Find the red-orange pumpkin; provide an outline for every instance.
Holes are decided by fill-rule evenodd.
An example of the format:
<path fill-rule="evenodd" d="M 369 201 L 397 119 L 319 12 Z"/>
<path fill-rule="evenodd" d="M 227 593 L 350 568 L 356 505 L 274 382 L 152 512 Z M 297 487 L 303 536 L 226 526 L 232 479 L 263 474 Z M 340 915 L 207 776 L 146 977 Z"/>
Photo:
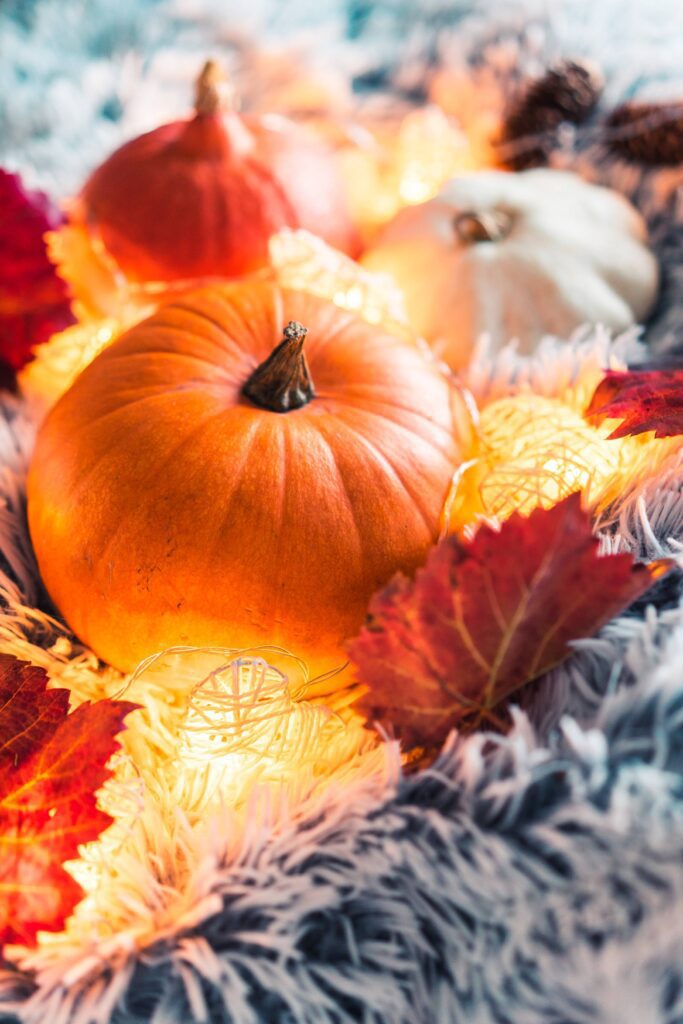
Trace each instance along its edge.
<path fill-rule="evenodd" d="M 252 281 L 202 289 L 163 309 L 130 330 L 94 360 L 52 410 L 40 431 L 29 475 L 28 510 L 31 535 L 46 588 L 76 633 L 105 660 L 126 671 L 151 652 L 176 644 L 234 646 L 281 645 L 307 660 L 314 674 L 344 663 L 344 643 L 362 624 L 369 596 L 399 568 L 409 572 L 422 562 L 439 529 L 440 515 L 459 456 L 458 427 L 463 402 L 415 347 L 320 298 Z M 304 350 L 301 332 L 291 320 L 309 328 Z"/>
<path fill-rule="evenodd" d="M 312 136 L 282 117 L 242 117 L 233 109 L 226 109 L 217 66 L 209 61 L 199 77 L 195 117 L 164 125 L 121 146 L 90 176 L 74 209 L 72 220 L 85 222 L 131 281 L 164 282 L 207 277 L 237 277 L 251 272 L 267 263 L 267 238 L 282 227 L 304 227 L 351 255 L 357 254 L 358 238 L 350 220 L 342 184 L 331 150 Z"/>

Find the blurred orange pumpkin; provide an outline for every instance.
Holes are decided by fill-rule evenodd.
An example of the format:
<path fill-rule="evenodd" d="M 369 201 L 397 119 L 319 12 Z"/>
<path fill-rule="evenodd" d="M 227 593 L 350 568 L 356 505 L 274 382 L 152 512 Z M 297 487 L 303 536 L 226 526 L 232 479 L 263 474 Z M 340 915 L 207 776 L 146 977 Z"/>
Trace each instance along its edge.
<path fill-rule="evenodd" d="M 355 256 L 359 241 L 350 219 L 342 184 L 332 151 L 310 134 L 280 116 L 241 116 L 227 101 L 228 88 L 216 63 L 207 62 L 198 81 L 194 117 L 167 124 L 129 141 L 113 153 L 90 177 L 72 211 L 72 222 L 86 224 L 96 243 L 101 243 L 129 280 L 137 282 L 168 282 L 209 277 L 237 277 L 266 265 L 268 237 L 282 227 L 305 227 L 345 252 Z"/>
<path fill-rule="evenodd" d="M 30 533 L 47 590 L 75 632 L 105 660 L 126 671 L 154 651 L 176 644 L 231 646 L 282 645 L 307 660 L 314 674 L 344 663 L 344 641 L 360 628 L 370 595 L 399 568 L 409 572 L 421 563 L 439 530 L 442 507 L 459 457 L 458 422 L 467 418 L 460 397 L 415 347 L 318 297 L 252 281 L 205 288 L 159 310 L 104 350 L 86 369 L 48 415 L 38 438 L 27 484 Z"/>

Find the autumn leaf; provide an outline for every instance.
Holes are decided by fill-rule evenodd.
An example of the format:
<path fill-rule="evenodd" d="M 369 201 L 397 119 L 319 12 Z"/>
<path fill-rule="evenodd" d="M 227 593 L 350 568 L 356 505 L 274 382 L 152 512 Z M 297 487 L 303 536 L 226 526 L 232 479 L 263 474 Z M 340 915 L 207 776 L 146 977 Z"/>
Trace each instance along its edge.
<path fill-rule="evenodd" d="M 44 193 L 25 190 L 18 175 L 0 169 L 0 308 L 0 362 L 15 372 L 30 360 L 33 347 L 74 322 L 65 284 L 58 276 L 48 258 L 44 234 L 61 223 L 61 216 Z"/>
<path fill-rule="evenodd" d="M 471 541 L 463 543 L 450 536 L 437 545 L 413 581 L 399 574 L 371 600 L 368 622 L 349 648 L 359 681 L 369 688 L 357 704 L 370 720 L 391 723 L 406 747 L 430 746 L 443 740 L 453 726 L 466 727 L 486 720 L 494 706 L 565 658 L 570 652 L 570 641 L 590 636 L 642 594 L 672 566 L 668 560 L 637 566 L 628 553 L 599 557 L 597 543 L 577 492 L 548 510 L 537 508 L 527 518 L 515 512 L 498 530 L 483 524 Z"/>
<path fill-rule="evenodd" d="M 5 942 L 32 944 L 38 930 L 58 930 L 83 894 L 81 888 L 62 866 L 64 861 L 76 858 L 79 844 L 94 840 L 112 821 L 97 805 L 96 792 L 111 774 L 106 764 L 117 748 L 116 735 L 121 729 L 124 716 L 137 706 L 128 702 L 107 700 L 81 705 L 69 715 L 69 691 L 62 689 L 48 689 L 45 670 L 0 653 L 0 949 Z"/>
<path fill-rule="evenodd" d="M 683 434 L 683 370 L 669 369 L 650 369 L 637 371 L 608 371 L 596 390 L 585 415 L 600 420 L 608 418 L 624 421 L 608 437 L 612 439 L 653 431 L 656 437 L 669 437 Z"/>

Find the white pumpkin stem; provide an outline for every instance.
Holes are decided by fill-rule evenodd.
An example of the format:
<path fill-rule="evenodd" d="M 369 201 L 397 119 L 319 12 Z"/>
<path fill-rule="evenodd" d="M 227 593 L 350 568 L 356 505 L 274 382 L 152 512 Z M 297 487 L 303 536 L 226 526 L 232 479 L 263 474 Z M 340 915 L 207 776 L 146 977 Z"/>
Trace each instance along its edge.
<path fill-rule="evenodd" d="M 242 394 L 261 408 L 280 413 L 286 412 L 303 407 L 315 397 L 315 393 L 303 347 L 308 328 L 295 321 L 290 321 L 284 329 L 282 342 L 275 348 L 268 358 L 255 369 L 243 387 Z"/>
<path fill-rule="evenodd" d="M 224 68 L 216 61 L 209 59 L 205 63 L 195 84 L 195 111 L 196 115 L 209 116 L 218 114 L 235 108 L 235 90 Z"/>
<path fill-rule="evenodd" d="M 452 223 L 458 240 L 465 244 L 473 244 L 481 242 L 493 242 L 500 241 L 508 236 L 512 228 L 513 218 L 509 213 L 501 210 L 482 211 L 467 210 L 457 213 Z"/>

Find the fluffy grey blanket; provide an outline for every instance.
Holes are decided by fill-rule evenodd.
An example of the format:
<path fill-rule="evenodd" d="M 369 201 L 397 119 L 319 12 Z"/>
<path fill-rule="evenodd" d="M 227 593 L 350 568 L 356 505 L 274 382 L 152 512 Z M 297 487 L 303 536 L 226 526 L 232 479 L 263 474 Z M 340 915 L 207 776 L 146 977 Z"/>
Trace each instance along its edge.
<path fill-rule="evenodd" d="M 652 599 L 613 622 L 526 695 L 509 736 L 452 737 L 433 768 L 404 778 L 390 743 L 381 780 L 371 774 L 327 790 L 290 817 L 279 807 L 263 806 L 237 840 L 228 810 L 198 830 L 177 820 L 172 838 L 152 837 L 130 872 L 129 914 L 156 920 L 149 939 L 85 943 L 83 948 L 0 966 L 0 1022 L 34 1024 L 184 1024 L 219 1021 L 234 1024 L 598 1024 L 676 1024 L 683 1019 L 683 611 L 678 573 Z M 0 11 L 0 160 L 56 194 L 68 193 L 92 165 L 123 136 L 178 109 L 200 54 L 233 52 L 243 33 L 306 44 L 364 87 L 418 96 L 433 62 L 467 59 L 505 84 L 521 67 L 541 65 L 557 55 L 595 57 L 608 76 L 605 104 L 624 98 L 680 98 L 683 94 L 683 13 L 678 0 L 572 0 L 543 7 L 424 0 L 418 26 L 413 5 L 387 0 L 282 4 L 226 4 L 217 0 L 117 0 L 6 0 Z M 23 520 L 23 483 L 33 430 L 20 402 L 6 400 L 0 429 L 0 547 L 7 567 L 0 647 L 40 661 L 65 678 L 76 663 L 95 674 L 93 659 L 38 609 L 39 588 Z M 627 192 L 648 217 L 666 282 L 646 336 L 650 358 L 680 354 L 683 344 L 683 217 L 679 173 L 637 171 L 605 156 L 588 131 L 566 140 L 555 157 Z M 633 494 L 610 531 L 642 558 L 678 552 L 683 541 L 683 494 L 678 461 Z M 161 927 L 159 906 L 182 888 L 185 912 Z M 183 877 L 164 859 L 171 848 L 184 854 Z"/>

